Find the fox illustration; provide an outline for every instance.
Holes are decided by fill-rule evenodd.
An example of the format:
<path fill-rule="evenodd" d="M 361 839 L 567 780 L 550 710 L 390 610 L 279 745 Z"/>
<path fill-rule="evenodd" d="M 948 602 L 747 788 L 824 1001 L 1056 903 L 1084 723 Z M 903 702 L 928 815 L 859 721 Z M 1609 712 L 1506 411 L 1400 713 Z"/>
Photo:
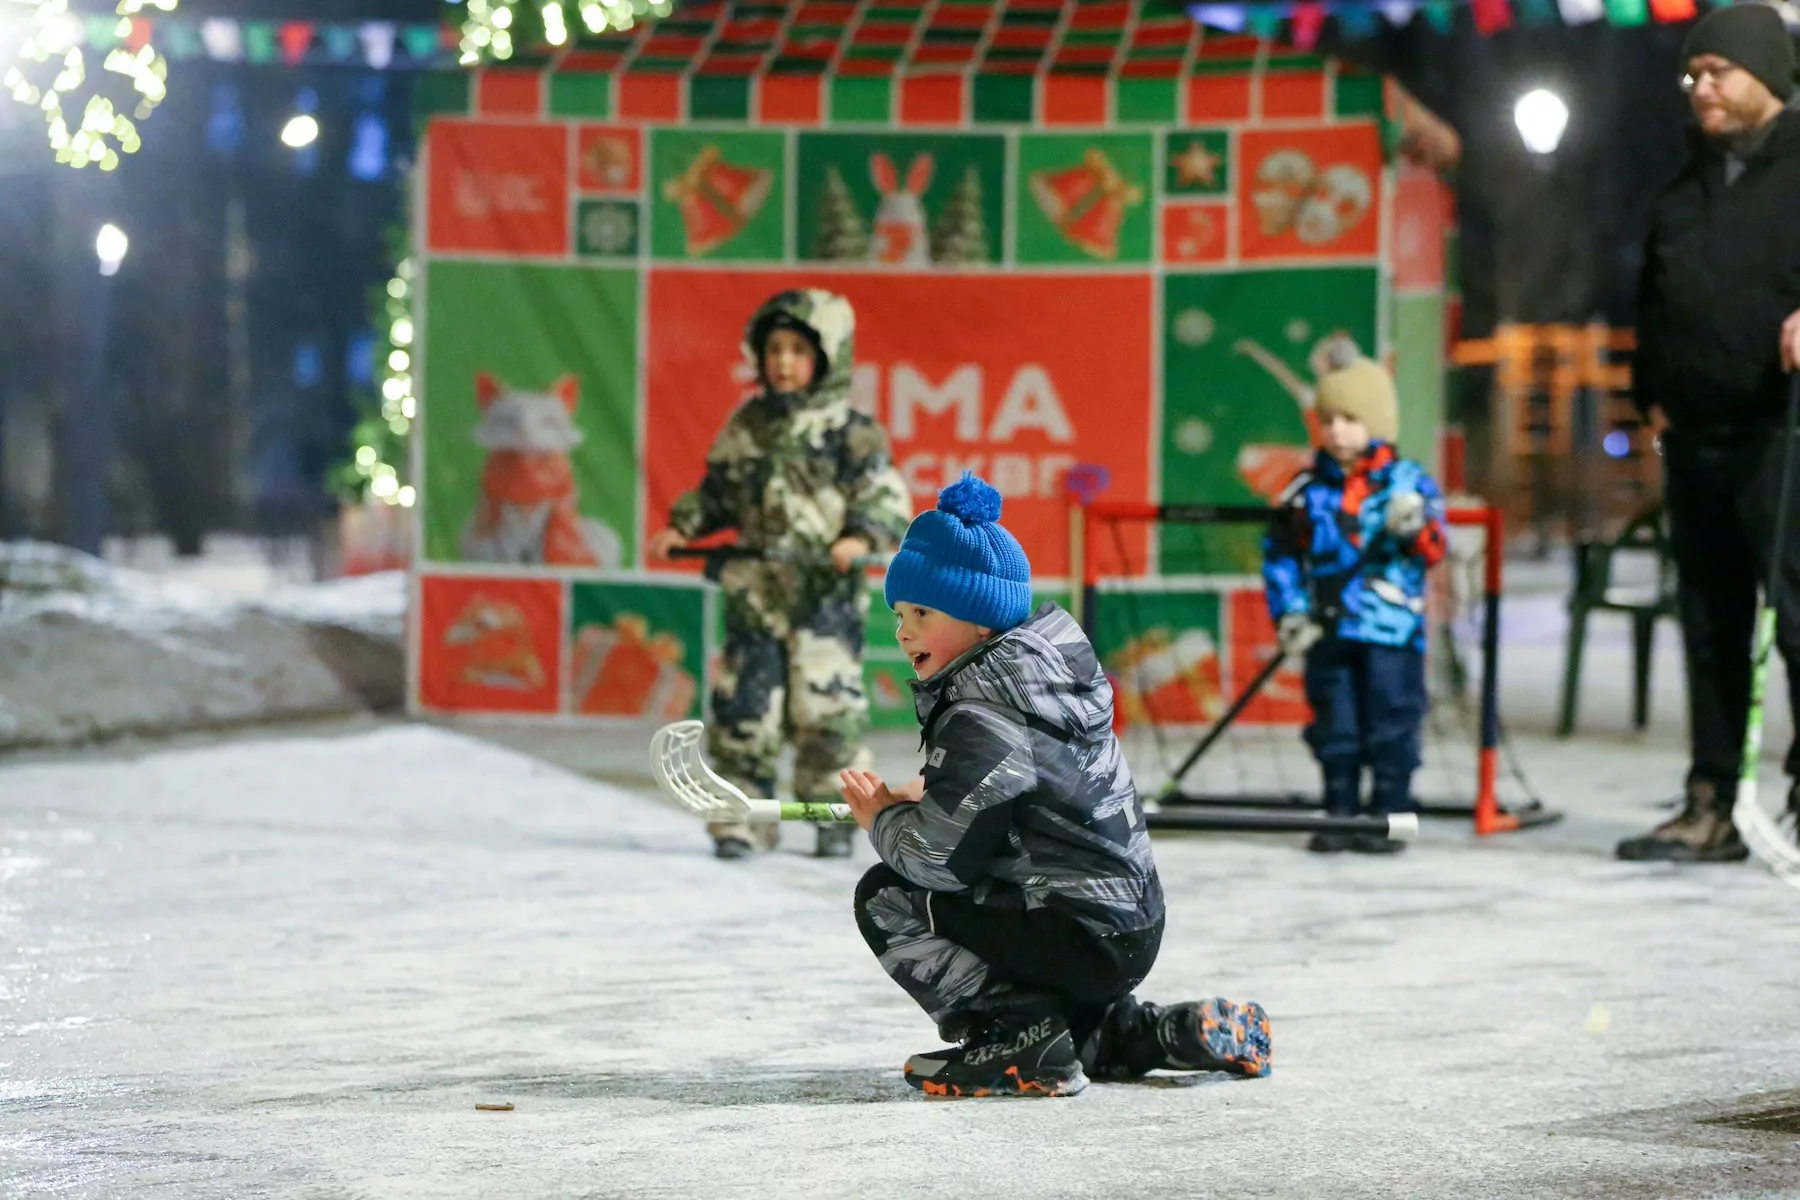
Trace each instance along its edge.
<path fill-rule="evenodd" d="M 606 523 L 579 514 L 577 488 L 569 453 L 585 436 L 572 420 L 580 396 L 577 377 L 567 374 L 540 394 L 512 389 L 484 371 L 476 376 L 476 400 L 483 417 L 473 431 L 473 441 L 488 452 L 480 482 L 481 495 L 462 532 L 461 549 L 464 560 L 495 563 L 614 567 L 622 561 L 620 538 Z"/>

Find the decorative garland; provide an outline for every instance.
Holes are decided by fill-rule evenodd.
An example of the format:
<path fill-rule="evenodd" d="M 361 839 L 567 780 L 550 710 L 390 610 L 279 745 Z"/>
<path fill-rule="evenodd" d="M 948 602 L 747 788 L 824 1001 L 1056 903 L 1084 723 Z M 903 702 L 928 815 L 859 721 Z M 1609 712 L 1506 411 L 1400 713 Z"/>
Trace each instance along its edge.
<path fill-rule="evenodd" d="M 386 504 L 410 507 L 416 502 L 416 489 L 408 480 L 409 438 L 417 410 L 412 359 L 415 341 L 413 298 L 416 286 L 417 263 L 412 257 L 402 258 L 376 303 L 378 328 L 386 329 L 385 354 L 377 364 L 375 374 L 379 380 L 377 398 L 369 401 L 365 415 L 352 431 L 353 456 L 336 471 L 338 489 L 358 501 L 376 500 Z"/>
<path fill-rule="evenodd" d="M 503 61 L 511 57 L 517 44 L 524 40 L 518 19 L 519 9 L 530 8 L 520 0 L 466 0 L 467 17 L 462 26 L 462 39 L 459 46 L 461 65 L 470 66 L 488 60 Z M 629 30 L 641 18 L 667 17 L 674 7 L 673 0 L 578 0 L 579 19 L 589 32 L 596 35 L 615 30 Z M 555 48 L 568 44 L 570 27 L 566 4 L 561 0 L 546 0 L 537 6 L 540 28 L 531 32 L 544 43 Z"/>
<path fill-rule="evenodd" d="M 59 162 L 78 169 L 93 165 L 110 172 L 119 166 L 121 153 L 133 153 L 142 145 L 135 121 L 145 120 L 166 96 L 167 62 L 150 43 L 150 22 L 140 15 L 147 6 L 172 12 L 179 0 L 118 0 L 113 34 L 117 43 L 106 53 L 98 72 L 90 73 L 84 24 L 68 11 L 68 0 L 11 0 L 31 6 L 17 60 L 0 80 L 16 102 L 38 108 L 44 116 L 48 141 Z M 64 102 L 81 112 L 80 122 L 72 131 Z M 129 88 L 108 77 L 109 73 L 129 82 Z"/>

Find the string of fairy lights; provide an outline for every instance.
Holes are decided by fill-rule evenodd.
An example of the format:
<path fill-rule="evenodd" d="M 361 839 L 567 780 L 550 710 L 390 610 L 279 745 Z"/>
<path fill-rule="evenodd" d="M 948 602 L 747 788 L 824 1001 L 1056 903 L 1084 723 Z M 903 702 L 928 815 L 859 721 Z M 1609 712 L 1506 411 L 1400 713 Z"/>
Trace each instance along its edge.
<path fill-rule="evenodd" d="M 384 315 L 386 332 L 386 355 L 378 362 L 379 411 L 359 424 L 352 438 L 357 444 L 345 479 L 360 500 L 410 508 L 417 500 L 416 488 L 407 481 L 407 440 L 418 411 L 413 368 L 415 333 L 413 307 L 417 261 L 404 257 L 385 287 Z"/>
<path fill-rule="evenodd" d="M 0 0 L 0 15 L 28 7 L 15 59 L 0 80 L 11 99 L 39 110 L 45 121 L 47 138 L 58 162 L 78 169 L 94 165 L 105 172 L 118 168 L 121 154 L 136 153 L 142 142 L 135 122 L 145 120 L 167 95 L 167 61 L 149 41 L 150 23 L 141 16 L 149 7 L 172 13 L 179 0 L 119 0 L 115 10 L 118 22 L 114 32 L 119 42 L 107 51 L 97 72 L 91 71 L 81 21 L 69 11 L 68 0 Z M 71 129 L 70 110 L 80 108 L 80 121 Z"/>
<path fill-rule="evenodd" d="M 149 9 L 172 14 L 180 0 L 117 0 L 111 47 L 92 46 L 83 19 L 70 11 L 69 0 L 0 0 L 0 24 L 17 25 L 18 44 L 0 84 L 15 102 L 40 110 L 55 161 L 76 168 L 117 169 L 122 155 L 136 152 L 142 144 L 138 126 L 168 95 L 168 59 L 153 45 Z M 531 21 L 530 39 L 558 47 L 569 44 L 576 21 L 592 35 L 631 29 L 640 19 L 668 16 L 674 0 L 466 0 L 458 58 L 463 66 L 510 59 L 526 34 L 521 25 Z M 24 10 L 23 23 L 6 20 Z"/>
<path fill-rule="evenodd" d="M 672 0 L 578 0 L 566 4 L 563 0 L 544 0 L 539 4 L 528 0 L 467 0 L 460 46 L 460 60 L 463 65 L 475 65 L 487 59 L 503 61 L 510 58 L 521 39 L 521 10 L 534 11 L 541 22 L 543 41 L 556 48 L 567 44 L 571 36 L 570 9 L 574 9 L 582 25 L 592 34 L 628 30 L 640 19 L 668 16 L 673 7 Z"/>
<path fill-rule="evenodd" d="M 13 100 L 42 112 L 48 142 L 57 162 L 75 168 L 118 169 L 123 154 L 135 153 L 143 143 L 138 127 L 168 95 L 168 59 L 151 44 L 152 22 L 143 16 L 149 8 L 172 14 L 180 0 L 117 0 L 111 47 L 91 47 L 87 28 L 65 0 L 0 0 L 0 22 L 24 9 L 24 22 L 12 22 L 18 40 L 0 83 Z M 417 501 L 416 488 L 407 481 L 407 441 L 418 410 L 413 373 L 415 260 L 403 257 L 385 288 L 386 355 L 377 364 L 379 407 L 356 426 L 354 452 L 341 477 L 345 488 L 364 501 L 411 508 Z M 562 47 L 570 41 L 573 19 L 594 35 L 631 29 L 638 20 L 668 16 L 672 0 L 468 0 L 459 49 L 462 66 L 508 60 L 525 37 Z M 528 33 L 520 26 L 527 20 L 537 25 Z"/>

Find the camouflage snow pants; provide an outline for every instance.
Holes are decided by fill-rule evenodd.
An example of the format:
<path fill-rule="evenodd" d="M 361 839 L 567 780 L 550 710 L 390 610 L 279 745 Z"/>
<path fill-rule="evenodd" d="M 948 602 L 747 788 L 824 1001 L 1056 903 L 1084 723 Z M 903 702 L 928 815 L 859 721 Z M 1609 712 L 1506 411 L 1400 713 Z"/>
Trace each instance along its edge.
<path fill-rule="evenodd" d="M 851 592 L 843 581 L 829 581 L 824 600 L 808 604 L 807 589 L 784 586 L 779 574 L 754 568 L 738 572 L 733 566 L 723 574 L 726 626 L 722 671 L 712 695 L 708 753 L 718 772 L 753 796 L 775 796 L 779 756 L 789 739 L 797 750 L 793 793 L 799 800 L 838 801 L 838 772 L 847 767 L 868 768 L 873 762 L 863 743 L 869 724 L 861 658 L 869 598 L 858 577 Z M 707 831 L 716 838 L 735 837 L 771 849 L 779 839 L 779 825 L 710 824 Z"/>

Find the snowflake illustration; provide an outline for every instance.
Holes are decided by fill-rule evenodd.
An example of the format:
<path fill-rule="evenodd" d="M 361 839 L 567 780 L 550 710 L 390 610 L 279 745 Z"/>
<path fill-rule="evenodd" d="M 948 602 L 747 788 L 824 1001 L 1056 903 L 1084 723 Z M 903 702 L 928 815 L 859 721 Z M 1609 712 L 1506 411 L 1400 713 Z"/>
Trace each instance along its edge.
<path fill-rule="evenodd" d="M 1182 312 L 1177 316 L 1174 326 L 1174 334 L 1177 341 L 1184 345 L 1192 347 L 1204 346 L 1210 342 L 1216 333 L 1216 321 L 1204 310 L 1193 308 Z"/>
<path fill-rule="evenodd" d="M 607 254 L 620 254 L 629 250 L 635 238 L 635 219 L 628 210 L 615 207 L 604 207 L 589 211 L 584 221 L 584 236 L 590 247 L 599 252 Z"/>
<path fill-rule="evenodd" d="M 1214 432 L 1212 426 L 1206 421 L 1196 418 L 1191 418 L 1181 422 L 1176 428 L 1174 438 L 1176 446 L 1182 453 L 1190 455 L 1200 455 L 1210 449 L 1214 441 Z"/>
<path fill-rule="evenodd" d="M 1285 335 L 1290 342 L 1297 344 L 1304 342 L 1311 336 L 1311 327 L 1305 320 L 1296 318 L 1288 323 L 1285 329 Z"/>

